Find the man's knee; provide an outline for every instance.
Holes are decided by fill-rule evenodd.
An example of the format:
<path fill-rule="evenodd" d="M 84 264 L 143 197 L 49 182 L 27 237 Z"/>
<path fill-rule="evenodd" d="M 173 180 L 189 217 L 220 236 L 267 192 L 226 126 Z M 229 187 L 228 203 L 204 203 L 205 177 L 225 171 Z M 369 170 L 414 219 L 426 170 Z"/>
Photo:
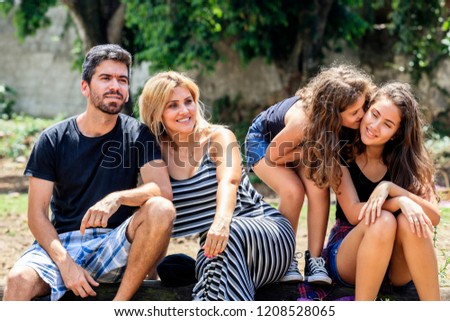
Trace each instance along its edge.
<path fill-rule="evenodd" d="M 23 300 L 30 300 L 36 297 L 42 296 L 49 293 L 50 290 L 48 285 L 41 279 L 35 270 L 29 267 L 14 267 L 8 274 L 6 280 L 6 284 L 4 293 L 3 300 L 16 300 L 14 301 Z"/>
<path fill-rule="evenodd" d="M 144 204 L 142 210 L 143 210 L 148 221 L 152 223 L 156 223 L 160 226 L 166 226 L 171 229 L 176 215 L 176 211 L 173 203 L 165 198 L 161 197 L 153 197 Z"/>

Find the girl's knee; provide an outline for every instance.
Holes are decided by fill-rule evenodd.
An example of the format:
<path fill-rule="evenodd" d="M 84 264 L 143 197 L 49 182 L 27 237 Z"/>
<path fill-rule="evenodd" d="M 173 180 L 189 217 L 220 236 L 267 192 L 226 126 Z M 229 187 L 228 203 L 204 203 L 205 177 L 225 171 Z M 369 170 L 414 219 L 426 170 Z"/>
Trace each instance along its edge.
<path fill-rule="evenodd" d="M 409 223 L 407 219 L 404 215 L 398 215 L 396 219 L 397 219 L 397 224 L 398 226 L 397 231 L 398 229 L 398 234 L 403 234 L 409 232 L 407 231 L 411 232 Z"/>
<path fill-rule="evenodd" d="M 382 209 L 380 217 L 378 218 L 382 223 L 383 225 L 395 228 L 397 227 L 397 222 L 395 216 L 390 212 Z"/>
<path fill-rule="evenodd" d="M 411 227 L 411 225 L 407 218 L 403 215 L 398 215 L 397 218 L 397 226 L 398 224 L 397 233 L 397 237 L 401 240 L 407 240 L 405 239 L 410 238 L 412 239 L 408 242 L 415 241 L 413 242 L 418 242 L 422 241 L 427 242 L 432 239 L 432 235 L 431 231 L 427 228 L 428 237 L 417 237 L 417 233 L 414 233 Z"/>
<path fill-rule="evenodd" d="M 305 190 L 303 185 L 299 179 L 299 182 L 291 182 L 284 184 L 279 193 L 280 198 L 293 203 L 303 202 L 305 195 Z"/>
<path fill-rule="evenodd" d="M 380 216 L 376 219 L 375 223 L 371 223 L 369 227 L 369 232 L 374 235 L 381 240 L 386 239 L 393 239 L 395 236 L 397 228 L 397 222 L 395 217 L 392 213 L 388 211 L 382 210 Z"/>

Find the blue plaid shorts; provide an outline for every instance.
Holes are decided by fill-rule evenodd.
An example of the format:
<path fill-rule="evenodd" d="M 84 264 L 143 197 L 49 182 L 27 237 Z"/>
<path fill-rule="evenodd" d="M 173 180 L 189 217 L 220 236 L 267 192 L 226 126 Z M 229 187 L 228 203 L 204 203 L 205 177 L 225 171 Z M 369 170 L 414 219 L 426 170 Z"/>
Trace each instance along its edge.
<path fill-rule="evenodd" d="M 99 228 L 86 229 L 85 234 L 82 236 L 79 230 L 60 234 L 59 238 L 62 244 L 74 261 L 89 272 L 92 277 L 99 283 L 116 283 L 121 281 L 126 267 L 129 250 L 131 245 L 126 236 L 126 230 L 131 218 L 130 217 L 115 229 Z M 35 241 L 28 250 L 27 249 L 14 266 L 27 266 L 33 268 L 39 275 L 51 288 L 51 300 L 59 300 L 68 290 L 65 286 L 58 268 L 43 248 Z"/>

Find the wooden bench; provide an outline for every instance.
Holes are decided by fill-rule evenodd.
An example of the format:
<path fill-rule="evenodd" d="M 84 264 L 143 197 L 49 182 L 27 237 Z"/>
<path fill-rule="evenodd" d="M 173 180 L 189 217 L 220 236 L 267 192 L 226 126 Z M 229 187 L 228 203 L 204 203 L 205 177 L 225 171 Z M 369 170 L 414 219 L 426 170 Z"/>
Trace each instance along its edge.
<path fill-rule="evenodd" d="M 133 298 L 134 301 L 190 301 L 192 291 L 194 284 L 181 287 L 164 287 L 160 281 L 144 281 L 143 283 Z M 255 301 L 296 301 L 299 296 L 298 284 L 274 283 L 263 287 L 258 290 L 255 297 Z M 75 300 L 100 301 L 108 301 L 113 298 L 118 288 L 119 284 L 101 284 L 96 290 L 97 296 L 84 299 L 76 296 L 70 291 L 60 300 L 74 301 Z M 387 292 L 380 292 L 379 297 L 380 300 L 402 301 L 414 301 L 419 299 L 414 288 L 406 288 L 408 289 L 395 290 Z M 337 287 L 327 296 L 326 300 L 335 300 L 344 297 L 352 296 L 354 294 L 353 289 L 344 287 Z M 441 300 L 450 300 L 450 287 L 443 287 L 441 290 Z M 0 300 L 3 296 L 3 285 L 0 285 Z M 48 296 L 38 300 L 49 300 Z"/>

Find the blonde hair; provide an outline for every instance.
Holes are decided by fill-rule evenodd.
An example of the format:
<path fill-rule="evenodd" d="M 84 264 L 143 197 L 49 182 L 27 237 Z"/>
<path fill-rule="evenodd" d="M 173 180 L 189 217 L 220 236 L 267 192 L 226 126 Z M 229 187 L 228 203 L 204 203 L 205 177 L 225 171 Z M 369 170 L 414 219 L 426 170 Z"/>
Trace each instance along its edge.
<path fill-rule="evenodd" d="M 205 118 L 204 113 L 204 104 L 199 100 L 200 94 L 199 87 L 191 78 L 181 73 L 173 71 L 168 71 L 156 74 L 147 81 L 139 98 L 139 108 L 141 120 L 148 126 L 150 130 L 155 136 L 159 144 L 161 144 L 161 137 L 165 132 L 164 126 L 162 121 L 162 117 L 166 103 L 169 101 L 173 91 L 176 87 L 184 87 L 189 91 L 197 107 L 196 123 L 193 131 L 199 132 L 211 126 Z"/>

